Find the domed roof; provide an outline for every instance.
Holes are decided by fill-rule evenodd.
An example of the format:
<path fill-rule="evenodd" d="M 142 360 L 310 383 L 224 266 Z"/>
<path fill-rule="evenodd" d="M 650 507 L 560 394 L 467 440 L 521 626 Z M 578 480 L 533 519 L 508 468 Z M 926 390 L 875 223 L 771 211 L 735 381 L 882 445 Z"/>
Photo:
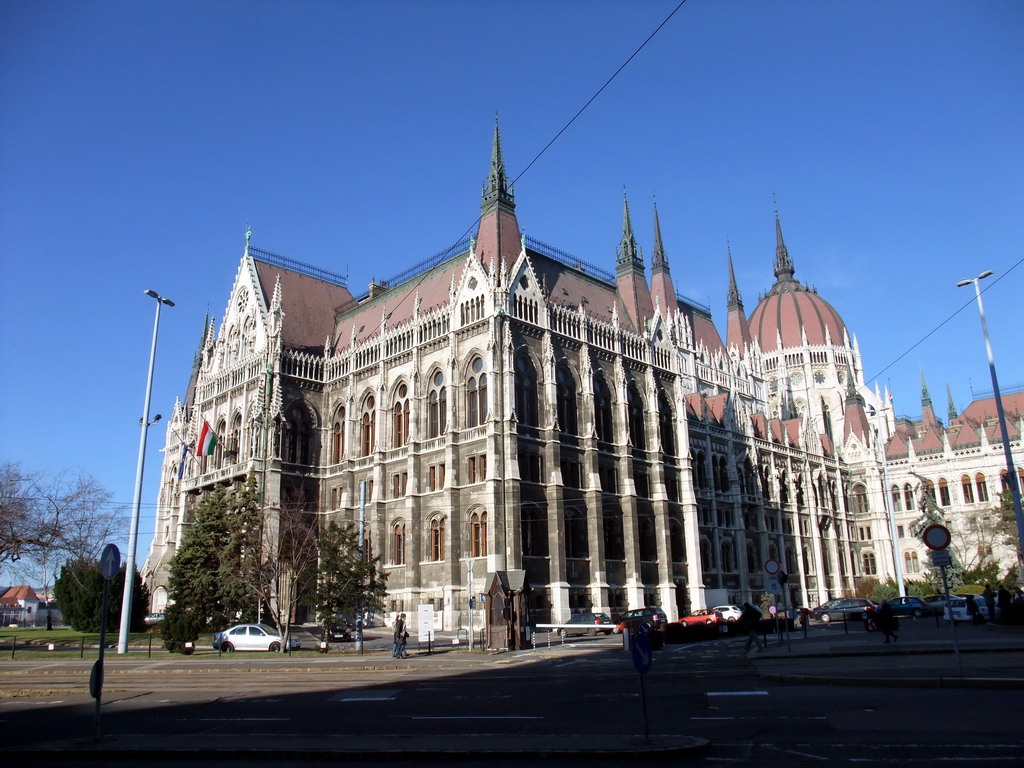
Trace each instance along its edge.
<path fill-rule="evenodd" d="M 824 345 L 827 339 L 833 344 L 843 344 L 846 326 L 837 311 L 814 291 L 792 279 L 795 269 L 782 238 L 781 227 L 776 214 L 777 245 L 775 264 L 776 283 L 762 299 L 749 318 L 750 334 L 759 340 L 762 351 L 770 353 L 779 349 L 779 338 L 783 348 L 800 347 L 804 345 L 803 335 L 806 334 L 806 343 L 810 345 Z"/>

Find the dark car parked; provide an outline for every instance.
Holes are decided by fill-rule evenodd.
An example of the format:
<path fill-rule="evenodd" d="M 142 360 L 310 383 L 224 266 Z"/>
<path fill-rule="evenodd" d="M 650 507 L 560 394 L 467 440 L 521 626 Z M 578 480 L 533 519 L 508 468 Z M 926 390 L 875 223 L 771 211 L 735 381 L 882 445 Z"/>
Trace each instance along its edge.
<path fill-rule="evenodd" d="M 627 611 L 618 617 L 616 624 L 616 632 L 620 632 L 627 627 L 634 631 L 640 624 L 649 624 L 652 629 L 658 629 L 667 622 L 667 616 L 661 608 L 655 607 L 646 607 L 648 608 L 635 609 Z"/>
<path fill-rule="evenodd" d="M 877 610 L 879 605 L 871 600 L 860 598 L 842 598 L 831 600 L 811 610 L 810 615 L 812 619 L 817 619 L 826 623 L 836 620 L 841 621 L 866 619 L 866 615 Z"/>
<path fill-rule="evenodd" d="M 572 616 L 567 623 L 568 626 L 563 627 L 558 630 L 558 634 L 562 637 L 582 635 L 596 636 L 599 632 L 608 635 L 613 633 L 615 626 L 610 617 L 604 613 L 584 613 Z"/>
<path fill-rule="evenodd" d="M 940 614 L 942 610 L 941 604 L 937 610 L 922 598 L 911 596 L 893 598 L 887 601 L 892 608 L 894 615 L 901 617 L 907 617 L 920 618 L 924 616 Z"/>

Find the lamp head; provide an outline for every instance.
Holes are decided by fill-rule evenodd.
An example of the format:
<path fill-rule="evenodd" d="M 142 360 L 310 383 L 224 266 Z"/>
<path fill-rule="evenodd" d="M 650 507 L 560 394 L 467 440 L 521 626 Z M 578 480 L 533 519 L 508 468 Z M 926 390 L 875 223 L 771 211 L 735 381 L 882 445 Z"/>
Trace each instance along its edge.
<path fill-rule="evenodd" d="M 154 291 L 152 290 L 145 290 L 144 294 L 153 298 L 159 299 L 160 298 L 158 294 Z"/>
<path fill-rule="evenodd" d="M 983 279 L 995 273 L 991 270 L 987 270 L 978 276 L 978 280 Z"/>
<path fill-rule="evenodd" d="M 974 281 L 969 279 L 967 280 L 962 280 L 955 285 L 958 287 L 963 287 L 972 283 Z"/>

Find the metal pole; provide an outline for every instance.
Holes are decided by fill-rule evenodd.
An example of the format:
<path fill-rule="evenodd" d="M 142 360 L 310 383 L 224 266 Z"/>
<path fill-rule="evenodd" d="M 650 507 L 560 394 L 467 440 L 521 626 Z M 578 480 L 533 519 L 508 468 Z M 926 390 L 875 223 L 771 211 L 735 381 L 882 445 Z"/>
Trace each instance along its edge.
<path fill-rule="evenodd" d="M 467 609 L 468 621 L 469 643 L 469 650 L 474 651 L 474 636 L 472 603 L 473 597 L 473 567 L 472 558 L 467 561 Z"/>
<path fill-rule="evenodd" d="M 137 543 L 147 435 L 149 425 L 149 413 L 161 306 L 165 303 L 173 307 L 173 302 L 162 298 L 151 290 L 145 293 L 157 299 L 155 316 L 142 417 L 140 424 L 140 439 L 127 554 L 125 569 L 125 581 L 122 600 L 118 649 L 118 654 L 125 654 L 127 650 L 133 594 Z"/>
<path fill-rule="evenodd" d="M 979 282 L 983 277 L 987 277 L 992 272 L 987 272 L 971 280 L 974 284 L 993 387 L 994 396 L 1008 474 L 1008 480 L 1014 508 L 1018 539 L 1018 566 L 1024 578 L 1024 564 L 1021 559 L 1024 546 L 1024 514 L 1022 510 L 1021 493 L 1013 461 L 1003 405 L 984 311 Z M 957 285 L 964 285 L 964 281 Z"/>
<path fill-rule="evenodd" d="M 358 549 L 360 562 L 364 561 L 366 556 L 365 547 L 365 511 L 366 489 L 366 480 L 360 482 L 359 501 L 359 544 Z M 363 652 L 364 641 L 363 634 L 363 608 L 361 596 L 357 601 L 357 614 L 355 624 L 356 632 L 355 648 L 361 655 Z"/>
<path fill-rule="evenodd" d="M 945 597 L 945 608 L 949 613 L 949 621 L 952 633 L 954 649 L 960 677 L 963 677 L 963 670 L 956 630 L 956 623 L 953 616 L 952 607 L 950 604 L 950 600 L 946 566 L 942 565 L 940 568 L 942 574 L 943 584 L 943 589 Z"/>
<path fill-rule="evenodd" d="M 885 443 L 879 440 L 879 431 L 876 426 L 875 434 L 876 438 L 876 448 L 880 451 L 881 455 L 883 478 L 883 502 L 889 524 L 889 530 L 891 541 L 891 552 L 893 559 L 895 579 L 898 587 L 898 593 L 901 597 L 905 597 L 907 593 L 901 560 L 899 556 L 899 541 L 894 512 L 892 508 L 890 484 L 887 459 L 885 448 Z M 888 423 L 883 414 L 883 422 Z"/>

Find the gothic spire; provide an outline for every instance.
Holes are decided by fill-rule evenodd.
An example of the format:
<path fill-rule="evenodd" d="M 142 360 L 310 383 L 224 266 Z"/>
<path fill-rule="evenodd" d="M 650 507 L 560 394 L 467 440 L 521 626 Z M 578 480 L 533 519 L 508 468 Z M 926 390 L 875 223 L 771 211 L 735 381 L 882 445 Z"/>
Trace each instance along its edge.
<path fill-rule="evenodd" d="M 732 257 L 731 252 L 731 246 L 727 244 L 727 254 L 729 277 L 728 302 L 728 308 L 738 307 L 742 310 L 743 306 L 742 301 L 736 282 Z"/>
<path fill-rule="evenodd" d="M 847 388 L 846 393 L 846 402 L 849 404 L 853 402 L 859 402 L 863 405 L 863 401 L 858 392 L 854 376 L 850 364 L 847 362 L 846 369 Z"/>
<path fill-rule="evenodd" d="M 617 261 L 617 266 L 620 271 L 624 269 L 631 270 L 638 266 L 640 271 L 644 271 L 638 247 L 632 228 L 628 202 L 624 189 L 623 224 L 623 229 Z"/>
<path fill-rule="evenodd" d="M 775 221 L 777 241 L 774 271 L 778 282 L 792 281 L 795 270 L 794 265 L 789 255 L 783 238 L 780 220 L 777 208 L 775 211 Z"/>
<path fill-rule="evenodd" d="M 950 387 L 947 382 L 948 413 L 948 418 L 950 423 L 951 423 L 958 418 L 958 413 L 952 396 Z"/>
<path fill-rule="evenodd" d="M 654 208 L 654 242 L 652 258 L 652 270 L 659 268 L 669 271 L 669 267 L 668 262 L 663 245 L 660 227 L 660 224 L 656 202 Z"/>
<path fill-rule="evenodd" d="M 932 403 L 925 380 L 925 376 L 923 370 L 921 370 L 922 398 L 922 406 L 932 407 Z"/>
<path fill-rule="evenodd" d="M 514 192 L 508 184 L 502 151 L 497 115 L 496 114 L 489 174 L 483 188 L 481 208 L 485 211 L 494 208 L 496 204 L 505 206 L 510 210 L 514 210 Z"/>

